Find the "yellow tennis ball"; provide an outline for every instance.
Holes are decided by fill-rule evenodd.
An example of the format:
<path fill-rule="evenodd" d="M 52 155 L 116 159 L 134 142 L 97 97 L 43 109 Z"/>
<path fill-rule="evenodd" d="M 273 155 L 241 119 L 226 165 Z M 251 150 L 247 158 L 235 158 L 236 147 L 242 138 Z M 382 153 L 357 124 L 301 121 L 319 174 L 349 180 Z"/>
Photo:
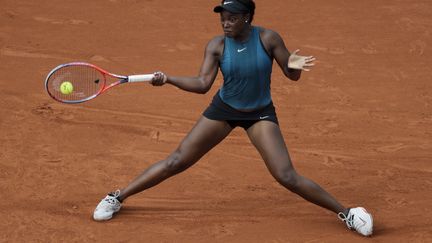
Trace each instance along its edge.
<path fill-rule="evenodd" d="M 67 81 L 61 83 L 60 88 L 61 93 L 67 95 L 72 93 L 73 91 L 73 86 L 71 82 Z"/>

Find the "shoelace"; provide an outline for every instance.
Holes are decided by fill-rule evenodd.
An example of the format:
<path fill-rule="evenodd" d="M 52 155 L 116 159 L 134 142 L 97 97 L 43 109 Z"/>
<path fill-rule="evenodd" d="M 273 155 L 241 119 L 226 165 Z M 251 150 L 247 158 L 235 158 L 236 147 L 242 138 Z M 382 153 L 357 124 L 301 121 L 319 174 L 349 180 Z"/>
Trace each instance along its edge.
<path fill-rule="evenodd" d="M 109 193 L 108 195 L 112 197 L 108 198 L 107 198 L 104 200 L 111 204 L 115 205 L 117 202 L 121 202 L 116 198 L 118 198 L 120 194 L 120 190 L 119 189 L 117 190 L 113 193 Z"/>
<path fill-rule="evenodd" d="M 118 189 L 114 192 L 113 196 L 116 198 L 120 196 L 120 190 Z"/>
<path fill-rule="evenodd" d="M 339 213 L 338 214 L 338 218 L 344 222 L 345 222 L 348 227 L 348 228 L 352 229 L 353 227 L 353 221 L 354 215 L 352 215 L 350 216 L 349 212 L 347 216 L 341 212 Z"/>

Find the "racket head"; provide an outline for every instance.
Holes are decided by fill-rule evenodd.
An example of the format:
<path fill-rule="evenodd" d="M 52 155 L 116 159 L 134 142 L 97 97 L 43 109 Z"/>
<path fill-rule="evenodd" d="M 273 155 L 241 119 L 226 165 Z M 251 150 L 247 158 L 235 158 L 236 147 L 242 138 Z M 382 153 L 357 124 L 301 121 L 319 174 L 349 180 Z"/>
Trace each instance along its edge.
<path fill-rule="evenodd" d="M 107 89 L 122 82 L 126 77 L 112 74 L 92 64 L 81 62 L 72 62 L 70 63 L 62 64 L 53 69 L 47 76 L 45 83 L 45 87 L 48 94 L 55 100 L 63 103 L 72 104 L 81 103 L 92 99 L 96 97 Z M 69 93 L 62 93 L 60 87 L 65 82 L 70 82 L 72 85 L 72 91 Z M 107 75 L 119 79 L 118 81 L 107 86 Z"/>

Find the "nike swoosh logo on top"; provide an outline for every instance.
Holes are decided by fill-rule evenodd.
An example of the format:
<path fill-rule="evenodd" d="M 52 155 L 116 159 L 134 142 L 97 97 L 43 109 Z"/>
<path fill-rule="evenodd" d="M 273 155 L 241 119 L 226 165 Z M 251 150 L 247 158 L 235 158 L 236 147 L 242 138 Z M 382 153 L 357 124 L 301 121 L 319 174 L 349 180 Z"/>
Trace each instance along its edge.
<path fill-rule="evenodd" d="M 262 120 L 268 118 L 270 116 L 262 116 L 264 117 L 260 116 L 260 120 Z"/>
<path fill-rule="evenodd" d="M 240 49 L 237 50 L 238 54 L 239 53 L 247 49 L 247 47 Z"/>
<path fill-rule="evenodd" d="M 360 226 L 362 227 L 367 224 L 367 222 L 361 218 L 359 216 L 359 218 L 363 223 L 364 224 Z"/>
<path fill-rule="evenodd" d="M 224 5 L 230 4 L 234 3 L 231 1 L 228 1 L 224 2 Z"/>

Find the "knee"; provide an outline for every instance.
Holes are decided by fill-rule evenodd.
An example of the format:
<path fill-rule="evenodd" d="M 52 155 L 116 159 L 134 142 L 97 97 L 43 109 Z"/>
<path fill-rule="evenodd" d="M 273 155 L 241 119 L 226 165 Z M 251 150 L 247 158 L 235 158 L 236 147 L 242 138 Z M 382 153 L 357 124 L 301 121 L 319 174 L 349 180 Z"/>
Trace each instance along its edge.
<path fill-rule="evenodd" d="M 274 176 L 277 181 L 282 185 L 291 191 L 295 192 L 297 189 L 298 188 L 299 176 L 294 169 L 289 169 L 291 170 L 285 170 L 277 172 L 276 172 Z"/>
<path fill-rule="evenodd" d="M 165 161 L 165 171 L 169 173 L 170 174 L 176 174 L 181 172 L 187 168 L 189 167 L 188 162 L 184 160 L 180 151 L 177 150 L 169 156 Z"/>

